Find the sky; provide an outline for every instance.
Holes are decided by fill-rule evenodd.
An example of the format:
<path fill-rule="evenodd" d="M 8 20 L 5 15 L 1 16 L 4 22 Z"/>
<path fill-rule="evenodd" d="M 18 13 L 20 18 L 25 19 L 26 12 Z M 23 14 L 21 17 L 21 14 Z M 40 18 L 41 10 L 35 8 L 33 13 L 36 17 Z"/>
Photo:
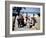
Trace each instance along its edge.
<path fill-rule="evenodd" d="M 30 7 L 26 7 L 26 9 L 22 8 L 23 9 L 19 12 L 23 12 L 32 13 L 40 13 L 40 8 L 35 8 L 31 7 L 30 9 Z"/>
<path fill-rule="evenodd" d="M 12 9 L 14 9 L 13 13 L 17 13 L 16 14 L 19 12 L 16 12 L 16 10 L 21 8 L 22 8 L 20 11 L 20 13 L 24 14 L 22 13 L 26 14 L 24 13 L 31 14 L 36 14 L 40 13 L 40 8 L 30 7 L 15 7 Z M 20 10 L 18 10 L 18 11 L 19 11 Z"/>

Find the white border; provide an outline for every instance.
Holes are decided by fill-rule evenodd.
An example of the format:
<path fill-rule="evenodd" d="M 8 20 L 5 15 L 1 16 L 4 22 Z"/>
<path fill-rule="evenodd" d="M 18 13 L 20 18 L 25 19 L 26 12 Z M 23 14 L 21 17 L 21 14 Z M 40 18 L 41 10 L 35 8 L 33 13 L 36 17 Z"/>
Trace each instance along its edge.
<path fill-rule="evenodd" d="M 42 6 L 30 5 L 22 5 L 14 4 L 10 4 L 10 34 L 20 34 L 31 33 L 42 33 L 43 31 L 43 13 L 42 10 L 43 12 L 43 7 Z M 31 7 L 40 8 L 40 15 L 41 13 L 40 20 L 40 30 L 37 30 L 33 31 L 35 30 L 29 31 L 12 31 L 12 8 L 15 7 Z"/>

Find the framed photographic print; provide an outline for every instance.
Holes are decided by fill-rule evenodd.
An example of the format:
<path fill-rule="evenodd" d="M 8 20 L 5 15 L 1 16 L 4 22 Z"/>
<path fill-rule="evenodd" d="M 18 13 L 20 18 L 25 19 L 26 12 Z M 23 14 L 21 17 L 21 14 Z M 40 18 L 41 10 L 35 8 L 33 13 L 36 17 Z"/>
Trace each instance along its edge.
<path fill-rule="evenodd" d="M 22 36 L 36 35 L 43 35 L 44 33 L 44 3 L 40 3 L 28 2 L 24 2 L 10 1 L 5 1 L 5 24 L 6 22 L 5 29 L 5 36 L 8 37 Z"/>

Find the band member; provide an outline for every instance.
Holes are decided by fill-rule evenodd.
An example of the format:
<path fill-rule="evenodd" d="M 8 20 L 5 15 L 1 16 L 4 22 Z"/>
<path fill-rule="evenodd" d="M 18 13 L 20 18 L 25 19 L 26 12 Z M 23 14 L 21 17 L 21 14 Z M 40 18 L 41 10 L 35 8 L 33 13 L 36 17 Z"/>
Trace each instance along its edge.
<path fill-rule="evenodd" d="M 32 28 L 32 26 L 35 26 L 36 21 L 34 17 L 32 17 L 28 16 L 27 22 L 27 26 L 28 28 Z"/>
<path fill-rule="evenodd" d="M 24 24 L 24 19 L 22 15 L 19 15 L 17 21 L 18 19 L 18 27 L 20 27 L 20 28 L 25 26 L 27 24 Z"/>

